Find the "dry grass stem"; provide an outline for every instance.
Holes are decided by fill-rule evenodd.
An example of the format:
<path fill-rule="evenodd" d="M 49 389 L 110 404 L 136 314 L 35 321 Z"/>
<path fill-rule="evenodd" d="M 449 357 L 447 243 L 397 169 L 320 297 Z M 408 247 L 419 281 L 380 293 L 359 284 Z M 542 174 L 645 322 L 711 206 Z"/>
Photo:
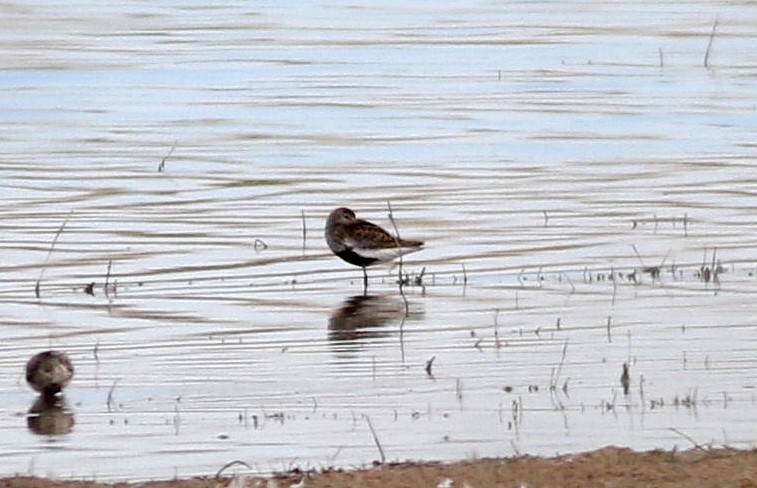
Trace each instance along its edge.
<path fill-rule="evenodd" d="M 220 478 L 225 470 L 229 468 L 237 465 L 242 466 L 248 469 L 252 469 L 248 464 L 240 460 L 235 460 L 226 464 L 218 470 L 218 471 L 215 476 L 215 480 L 221 479 Z"/>
<path fill-rule="evenodd" d="M 386 460 L 384 451 L 378 438 L 375 430 L 371 423 L 370 418 L 366 415 L 362 416 L 365 418 L 371 432 L 374 441 L 378 449 L 380 455 L 381 463 L 385 463 Z"/>
<path fill-rule="evenodd" d="M 71 209 L 61 225 L 58 229 L 56 233 L 52 242 L 39 276 L 35 286 L 35 294 L 36 298 L 40 299 L 40 284 L 42 280 L 44 272 L 51 256 L 55 246 L 59 238 L 69 219 L 73 213 Z"/>
<path fill-rule="evenodd" d="M 165 165 L 167 160 L 172 154 L 176 147 L 176 142 L 175 140 L 173 144 L 166 155 L 162 159 L 158 167 L 158 172 L 162 173 L 165 169 Z"/>
<path fill-rule="evenodd" d="M 104 291 L 106 298 L 109 298 L 109 280 L 111 272 L 112 264 L 112 258 L 108 263 L 106 274 L 104 287 Z"/>
<path fill-rule="evenodd" d="M 719 18 L 716 16 L 715 20 L 714 20 L 709 38 L 708 44 L 706 50 L 703 61 L 703 66 L 708 69 L 709 65 L 709 59 L 714 40 L 717 27 L 718 26 Z"/>
<path fill-rule="evenodd" d="M 670 427 L 667 429 L 677 434 L 683 438 L 691 442 L 693 445 L 695 449 L 700 449 L 704 448 L 693 439 L 693 438 L 686 434 L 675 428 Z"/>
<path fill-rule="evenodd" d="M 387 201 L 388 211 L 388 216 L 394 230 L 394 237 L 397 248 L 399 253 L 398 259 L 400 288 L 402 288 L 404 276 L 403 269 L 403 258 L 401 250 L 401 240 L 398 228 L 394 219 L 391 205 L 391 201 Z"/>
<path fill-rule="evenodd" d="M 608 316 L 607 319 L 606 327 L 608 343 L 611 343 L 612 341 L 611 330 L 611 323 L 612 319 L 611 316 Z"/>
<path fill-rule="evenodd" d="M 115 410 L 115 406 L 114 393 L 118 380 L 115 380 L 112 385 L 108 392 L 106 403 L 108 412 L 111 412 Z"/>
<path fill-rule="evenodd" d="M 433 356 L 428 360 L 426 361 L 425 370 L 427 375 L 431 377 L 433 377 L 432 369 L 433 363 L 435 359 L 435 356 Z"/>
<path fill-rule="evenodd" d="M 302 232 L 302 249 L 304 255 L 306 248 L 307 229 L 306 226 L 306 220 L 305 213 L 304 209 L 302 210 L 301 210 Z"/>
<path fill-rule="evenodd" d="M 568 340 L 566 339 L 563 346 L 562 352 L 561 359 L 556 372 L 551 379 L 550 384 L 550 390 L 556 390 L 556 385 L 559 380 L 563 366 L 565 361 L 568 344 Z"/>

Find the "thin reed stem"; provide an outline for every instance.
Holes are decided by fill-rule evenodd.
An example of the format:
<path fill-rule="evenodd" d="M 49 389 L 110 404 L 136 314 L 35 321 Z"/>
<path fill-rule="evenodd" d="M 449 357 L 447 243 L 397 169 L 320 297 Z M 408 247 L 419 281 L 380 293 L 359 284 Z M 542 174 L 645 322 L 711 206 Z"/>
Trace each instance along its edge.
<path fill-rule="evenodd" d="M 715 35 L 719 20 L 717 15 L 713 23 L 712 28 L 703 61 L 703 66 L 708 69 L 709 66 L 709 59 L 715 36 Z"/>
<path fill-rule="evenodd" d="M 42 280 L 45 270 L 53 251 L 56 244 L 60 236 L 68 221 L 73 213 L 71 209 L 61 225 L 58 229 L 56 233 L 52 242 L 44 263 L 41 270 L 37 281 L 35 287 L 35 294 L 36 298 L 40 299 L 40 284 Z"/>
<path fill-rule="evenodd" d="M 375 430 L 371 423 L 370 418 L 366 415 L 364 415 L 364 419 L 365 418 L 373 437 L 375 443 L 379 451 L 381 461 L 382 465 L 386 460 L 384 451 L 378 438 Z"/>

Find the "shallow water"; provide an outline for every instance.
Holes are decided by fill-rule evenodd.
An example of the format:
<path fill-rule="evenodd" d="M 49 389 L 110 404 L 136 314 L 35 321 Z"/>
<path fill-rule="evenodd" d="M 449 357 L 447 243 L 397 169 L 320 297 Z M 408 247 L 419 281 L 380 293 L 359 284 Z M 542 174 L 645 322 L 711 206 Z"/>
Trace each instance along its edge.
<path fill-rule="evenodd" d="M 242 460 L 258 474 L 294 467 L 359 466 L 380 458 L 367 416 L 387 459 L 440 459 L 576 452 L 616 444 L 640 449 L 690 447 L 692 443 L 755 447 L 757 274 L 756 63 L 753 46 L 757 7 L 749 2 L 650 2 L 639 7 L 624 3 L 472 2 L 441 10 L 435 3 L 387 4 L 332 2 L 311 6 L 234 2 L 221 7 L 168 1 L 110 7 L 99 3 L 38 1 L 0 5 L 5 27 L 1 32 L 0 241 L 0 429 L 0 476 L 18 473 L 109 480 L 211 475 L 231 460 Z M 403 270 L 423 282 L 397 291 L 397 267 L 370 270 L 369 298 L 362 297 L 361 272 L 330 255 L 321 233 L 329 210 L 344 204 L 389 229 L 388 201 L 402 236 L 427 240 L 426 250 L 406 257 Z M 47 347 L 68 351 L 78 368 L 63 411 L 50 422 L 64 434 L 38 434 L 28 427 L 26 414 L 36 399 L 22 378 L 24 362 Z M 619 379 L 624 361 L 630 364 L 630 393 L 624 396 Z M 702 61 L 715 16 L 718 24 L 706 69 Z"/>

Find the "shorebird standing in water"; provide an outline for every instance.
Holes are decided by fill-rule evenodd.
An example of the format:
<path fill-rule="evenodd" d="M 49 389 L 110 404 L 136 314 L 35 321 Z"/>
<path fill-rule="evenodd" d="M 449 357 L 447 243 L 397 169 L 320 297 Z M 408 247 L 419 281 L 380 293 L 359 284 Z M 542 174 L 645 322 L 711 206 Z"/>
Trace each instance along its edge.
<path fill-rule="evenodd" d="M 27 362 L 26 369 L 26 380 L 32 388 L 46 396 L 50 397 L 57 394 L 69 383 L 73 376 L 74 372 L 74 368 L 72 363 L 66 354 L 58 351 L 45 351 L 35 355 Z"/>
<path fill-rule="evenodd" d="M 329 247 L 334 254 L 348 263 L 362 267 L 364 276 L 364 289 L 367 289 L 367 276 L 366 267 L 376 264 L 390 261 L 402 255 L 420 250 L 423 245 L 422 241 L 398 239 L 376 224 L 357 218 L 354 211 L 342 207 L 332 211 L 327 220 L 325 230 L 325 236 Z"/>

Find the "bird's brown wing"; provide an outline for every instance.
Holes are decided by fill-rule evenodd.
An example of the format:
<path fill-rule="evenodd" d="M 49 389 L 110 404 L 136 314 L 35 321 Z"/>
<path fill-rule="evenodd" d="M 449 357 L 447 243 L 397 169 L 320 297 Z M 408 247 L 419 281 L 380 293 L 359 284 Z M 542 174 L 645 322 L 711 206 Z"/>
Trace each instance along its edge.
<path fill-rule="evenodd" d="M 345 226 L 345 235 L 346 239 L 352 241 L 350 246 L 365 249 L 385 249 L 397 247 L 397 242 L 394 237 L 381 227 L 375 224 L 361 219 L 358 219 Z M 423 242 L 400 239 L 399 243 L 400 247 L 419 247 L 423 245 Z"/>
<path fill-rule="evenodd" d="M 396 246 L 396 241 L 389 233 L 379 226 L 365 220 L 357 219 L 345 226 L 345 236 L 346 240 L 351 241 L 351 247 L 366 249 L 380 249 Z"/>

